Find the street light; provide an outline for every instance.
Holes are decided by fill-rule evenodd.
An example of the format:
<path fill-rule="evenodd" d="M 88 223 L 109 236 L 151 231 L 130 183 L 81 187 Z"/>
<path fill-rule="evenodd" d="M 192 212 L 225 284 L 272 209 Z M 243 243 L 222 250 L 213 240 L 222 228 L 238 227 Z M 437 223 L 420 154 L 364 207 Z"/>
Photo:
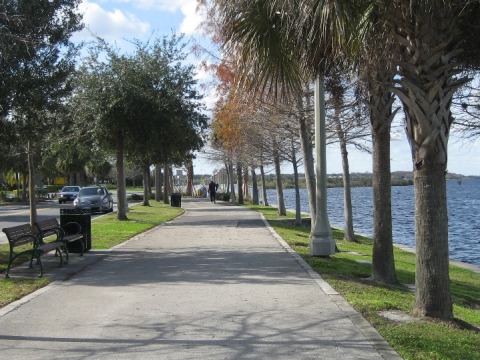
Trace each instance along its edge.
<path fill-rule="evenodd" d="M 326 159 L 326 140 L 325 117 L 325 99 L 324 80 L 323 75 L 317 77 L 315 81 L 314 97 L 315 99 L 315 140 L 316 162 L 316 214 L 315 219 L 310 236 L 310 252 L 311 256 L 329 256 L 335 253 L 335 244 L 329 222 L 327 210 L 327 192 Z"/>

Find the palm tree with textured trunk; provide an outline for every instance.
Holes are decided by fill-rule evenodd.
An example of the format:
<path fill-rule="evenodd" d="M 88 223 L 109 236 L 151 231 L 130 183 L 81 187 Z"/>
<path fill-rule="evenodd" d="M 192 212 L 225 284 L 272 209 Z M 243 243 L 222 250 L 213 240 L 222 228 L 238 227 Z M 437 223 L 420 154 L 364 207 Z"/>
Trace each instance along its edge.
<path fill-rule="evenodd" d="M 367 51 L 368 67 L 362 69 L 369 72 L 367 87 L 369 91 L 371 108 L 374 149 L 374 172 L 383 175 L 374 180 L 375 227 L 380 226 L 377 231 L 384 239 L 375 238 L 373 275 L 388 283 L 395 281 L 391 235 L 390 190 L 385 196 L 378 191 L 389 187 L 389 161 L 390 123 L 395 113 L 392 109 L 392 92 L 399 97 L 405 110 L 407 135 L 411 144 L 415 186 L 417 268 L 414 312 L 418 315 L 448 319 L 453 319 L 448 270 L 448 229 L 445 178 L 449 130 L 453 120 L 450 108 L 453 93 L 468 80 L 458 76 L 462 69 L 462 60 L 478 64 L 478 37 L 472 35 L 473 29 L 468 27 L 480 16 L 480 1 L 391 0 L 385 1 L 300 0 L 258 1 L 254 3 L 222 0 L 217 0 L 220 10 L 225 12 L 225 33 L 229 42 L 239 42 L 243 45 L 234 50 L 242 54 L 242 61 L 248 70 L 244 78 L 248 82 L 250 74 L 255 74 L 255 82 L 262 84 L 273 77 L 276 81 L 269 81 L 275 91 L 282 87 L 296 87 L 304 74 L 317 76 L 323 74 L 329 59 L 339 56 L 355 59 L 354 55 Z M 388 63 L 380 54 L 381 50 L 390 55 Z M 382 276 L 382 268 L 387 269 L 389 276 Z M 258 9 L 263 9 L 264 17 L 258 16 Z M 245 5 L 252 5 L 252 9 L 245 10 Z"/>
<path fill-rule="evenodd" d="M 471 47 L 478 43 L 465 41 L 472 36 L 464 31 L 469 28 L 466 23 L 480 16 L 480 3 L 476 1 L 415 1 L 399 0 L 397 1 L 385 1 L 380 5 L 386 24 L 396 38 L 395 58 L 399 72 L 393 90 L 402 102 L 406 120 L 406 130 L 412 153 L 415 195 L 416 266 L 414 311 L 416 315 L 434 317 L 448 320 L 453 318 L 449 276 L 448 233 L 448 222 L 445 174 L 447 170 L 448 138 L 453 119 L 450 109 L 453 95 L 457 89 L 469 80 L 460 74 L 465 63 L 461 60 L 471 61 L 463 55 L 469 55 Z"/>

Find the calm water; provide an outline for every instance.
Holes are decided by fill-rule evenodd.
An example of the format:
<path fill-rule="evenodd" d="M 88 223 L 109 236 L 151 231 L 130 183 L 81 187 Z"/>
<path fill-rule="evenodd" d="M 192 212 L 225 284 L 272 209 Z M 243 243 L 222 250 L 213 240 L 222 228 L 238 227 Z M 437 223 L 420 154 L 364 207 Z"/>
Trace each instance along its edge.
<path fill-rule="evenodd" d="M 480 216 L 478 210 L 480 206 L 480 180 L 464 180 L 461 185 L 454 181 L 447 181 L 447 191 L 449 222 L 449 242 L 450 258 L 480 266 Z M 414 210 L 414 191 L 413 186 L 393 186 L 392 194 L 393 239 L 395 243 L 406 245 L 415 249 Z M 355 232 L 371 236 L 373 232 L 372 187 L 352 188 L 352 201 Z M 343 228 L 344 224 L 343 213 L 343 188 L 329 188 L 327 197 L 329 221 L 333 226 Z M 285 204 L 288 209 L 295 209 L 295 194 L 293 189 L 284 189 Z M 300 190 L 302 212 L 309 212 L 308 199 L 305 188 Z M 276 205 L 276 190 L 267 190 L 269 205 Z"/>

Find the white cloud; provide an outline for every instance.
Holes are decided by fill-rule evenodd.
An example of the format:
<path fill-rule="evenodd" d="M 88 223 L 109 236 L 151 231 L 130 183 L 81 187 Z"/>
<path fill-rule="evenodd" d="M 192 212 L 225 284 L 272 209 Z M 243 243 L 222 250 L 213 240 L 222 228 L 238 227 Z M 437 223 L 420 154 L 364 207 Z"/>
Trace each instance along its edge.
<path fill-rule="evenodd" d="M 83 1 L 79 7 L 80 11 L 84 14 L 83 20 L 87 28 L 76 36 L 82 39 L 90 39 L 90 32 L 110 42 L 120 42 L 124 39 L 141 38 L 150 32 L 150 24 L 141 20 L 133 14 L 119 9 L 113 9 L 111 12 L 106 10 L 96 3 L 88 1 Z"/>
<path fill-rule="evenodd" d="M 202 13 L 197 11 L 197 0 L 190 0 L 181 6 L 181 11 L 185 17 L 180 26 L 180 32 L 187 34 L 192 34 L 197 32 L 198 28 L 202 21 L 203 21 L 204 17 Z"/>
<path fill-rule="evenodd" d="M 156 10 L 163 11 L 174 12 L 178 10 L 183 6 L 188 3 L 193 2 L 190 0 L 112 0 L 113 4 L 114 3 L 128 4 L 139 9 L 146 10 Z"/>

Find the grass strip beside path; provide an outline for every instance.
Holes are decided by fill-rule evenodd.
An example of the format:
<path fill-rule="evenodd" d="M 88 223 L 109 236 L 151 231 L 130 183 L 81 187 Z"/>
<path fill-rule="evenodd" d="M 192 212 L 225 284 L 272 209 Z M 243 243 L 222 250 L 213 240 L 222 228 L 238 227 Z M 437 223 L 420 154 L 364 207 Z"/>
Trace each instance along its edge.
<path fill-rule="evenodd" d="M 415 254 L 396 248 L 394 252 L 397 277 L 399 282 L 397 286 L 389 287 L 375 283 L 370 280 L 372 255 L 372 239 L 360 236 L 357 243 L 343 241 L 343 231 L 333 229 L 333 235 L 340 252 L 328 258 L 310 257 L 310 228 L 294 226 L 285 221 L 285 217 L 279 219 L 276 208 L 259 206 L 247 206 L 253 209 L 262 212 L 269 223 L 275 230 L 297 253 L 378 330 L 381 334 L 404 359 L 442 359 L 475 360 L 480 358 L 480 274 L 451 265 L 450 274 L 455 321 L 451 322 L 414 318 L 413 313 L 414 295 L 412 290 L 415 279 Z M 293 214 L 289 213 L 286 217 L 293 218 Z"/>
<path fill-rule="evenodd" d="M 151 200 L 149 208 L 141 205 L 131 206 L 127 214 L 129 221 L 117 221 L 115 212 L 98 218 L 92 221 L 91 232 L 92 230 L 92 249 L 108 249 L 154 227 L 172 219 L 178 216 L 185 211 L 181 208 L 172 206 Z M 15 278 L 13 269 L 11 279 L 5 279 L 4 274 L 8 266 L 9 252 L 9 244 L 2 244 L 0 247 L 0 308 L 25 296 L 50 283 L 51 281 L 48 277 L 36 278 L 32 274 L 32 278 Z M 27 257 L 21 257 L 14 265 L 18 265 L 27 261 Z M 88 256 L 87 252 L 84 256 Z"/>

